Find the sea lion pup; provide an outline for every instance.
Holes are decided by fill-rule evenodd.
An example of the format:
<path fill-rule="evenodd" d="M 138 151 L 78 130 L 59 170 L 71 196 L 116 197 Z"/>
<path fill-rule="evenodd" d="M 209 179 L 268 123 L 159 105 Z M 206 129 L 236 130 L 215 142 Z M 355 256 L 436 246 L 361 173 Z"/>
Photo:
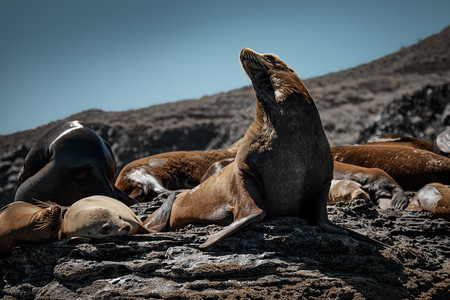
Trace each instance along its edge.
<path fill-rule="evenodd" d="M 58 236 L 58 232 L 60 228 L 62 211 L 61 207 L 57 205 L 49 203 L 37 201 L 38 205 L 25 202 L 19 201 L 8 204 L 0 210 L 0 257 L 5 257 L 10 253 L 13 246 L 23 242 L 39 242 L 52 240 L 56 240 Z"/>
<path fill-rule="evenodd" d="M 329 189 L 333 174 L 333 160 L 317 109 L 309 93 L 296 73 L 285 63 L 274 54 L 259 54 L 247 48 L 240 51 L 240 59 L 244 69 L 252 81 L 257 100 L 256 105 L 255 119 L 246 132 L 238 149 L 235 161 L 214 174 L 192 190 L 181 193 L 169 204 L 163 205 L 143 223 L 148 228 L 157 229 L 165 226 L 168 220 L 169 229 L 174 230 L 191 223 L 199 223 L 227 225 L 223 230 L 210 236 L 201 247 L 210 246 L 248 224 L 260 221 L 265 217 L 298 216 L 307 219 L 316 224 L 325 232 L 345 234 L 367 241 L 374 241 L 353 231 L 337 226 L 329 221 L 326 208 Z"/>
<path fill-rule="evenodd" d="M 130 235 L 138 233 L 148 233 L 149 231 L 142 226 L 142 222 L 133 212 L 130 208 L 123 203 L 115 199 L 105 196 L 97 195 L 84 198 L 76 202 L 66 210 L 64 216 L 59 234 L 59 238 L 81 237 L 98 238 L 102 238 L 112 236 L 117 236 Z"/>
<path fill-rule="evenodd" d="M 19 179 L 22 183 L 16 192 L 15 201 L 33 202 L 33 199 L 43 199 L 67 206 L 82 198 L 92 195 L 103 195 L 119 199 L 130 206 L 136 202 L 114 186 L 116 167 L 115 159 L 108 143 L 85 123 L 78 121 L 72 121 L 53 128 L 38 139 L 31 148 L 24 161 L 22 169 L 19 174 Z"/>
<path fill-rule="evenodd" d="M 328 203 L 345 202 L 351 201 L 357 199 L 361 199 L 370 200 L 369 194 L 361 188 L 361 184 L 351 180 L 346 179 L 340 180 L 334 180 L 334 178 L 331 182 L 330 190 L 328 199 Z"/>
<path fill-rule="evenodd" d="M 377 137 L 371 139 L 366 143 L 360 145 L 392 145 L 403 146 L 421 149 L 430 151 L 443 156 L 450 157 L 450 129 L 447 129 L 438 135 L 437 140 L 429 141 L 415 138 L 398 134 L 388 134 Z"/>
<path fill-rule="evenodd" d="M 445 184 L 450 184 L 450 159 L 441 155 L 425 150 L 410 147 L 406 147 L 389 144 L 384 146 L 380 144 L 376 145 L 367 144 L 365 145 L 343 146 L 332 146 L 331 150 L 336 161 L 360 166 L 368 168 L 378 168 L 383 170 L 388 174 L 405 190 L 412 191 L 416 191 L 428 183 L 437 182 Z"/>
<path fill-rule="evenodd" d="M 433 183 L 425 185 L 422 189 L 420 189 L 417 193 L 407 207 L 408 210 L 424 210 L 428 211 L 432 213 L 438 217 L 441 217 L 447 220 L 450 220 L 450 186 L 438 183 Z"/>
<path fill-rule="evenodd" d="M 205 173 L 212 164 L 223 159 L 236 156 L 239 140 L 228 148 L 200 151 L 178 151 L 163 153 L 136 160 L 126 165 L 121 171 L 116 181 L 116 187 L 123 191 L 131 197 L 140 202 L 146 201 L 150 201 L 156 196 L 161 193 L 169 191 L 192 188 L 200 183 Z"/>

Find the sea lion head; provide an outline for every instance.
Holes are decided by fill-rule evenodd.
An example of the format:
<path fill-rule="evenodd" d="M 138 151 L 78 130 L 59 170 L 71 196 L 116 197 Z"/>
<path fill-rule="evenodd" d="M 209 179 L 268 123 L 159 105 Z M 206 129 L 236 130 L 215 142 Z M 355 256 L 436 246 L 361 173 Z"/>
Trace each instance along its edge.
<path fill-rule="evenodd" d="M 76 219 L 78 223 L 74 226 L 74 230 L 67 232 L 64 237 L 74 237 L 72 236 L 95 238 L 103 238 L 113 236 L 121 236 L 128 235 L 132 229 L 132 225 L 121 218 L 119 214 L 108 208 L 92 208 L 90 209 L 82 210 L 77 214 Z"/>
<path fill-rule="evenodd" d="M 56 239 L 61 225 L 62 219 L 62 208 L 58 205 L 53 203 L 47 202 L 36 201 L 36 205 L 43 209 L 34 216 L 32 226 L 36 236 L 40 236 L 44 240 L 49 240 Z"/>
<path fill-rule="evenodd" d="M 295 71 L 276 55 L 271 53 L 260 54 L 248 48 L 244 48 L 240 53 L 240 60 L 245 71 L 251 80 L 257 97 L 263 106 L 265 111 L 269 113 L 278 115 L 287 112 L 296 113 L 297 109 L 292 109 L 293 100 L 297 103 L 299 99 L 309 104 L 314 103 L 311 96 Z"/>

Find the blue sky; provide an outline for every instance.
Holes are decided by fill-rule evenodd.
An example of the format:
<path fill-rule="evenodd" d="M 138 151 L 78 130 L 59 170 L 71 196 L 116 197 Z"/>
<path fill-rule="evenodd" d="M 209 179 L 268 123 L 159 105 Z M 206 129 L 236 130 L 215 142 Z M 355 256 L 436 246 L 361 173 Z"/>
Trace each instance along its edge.
<path fill-rule="evenodd" d="M 420 39 L 438 32 L 450 24 L 450 1 L 399 0 L 395 1 L 244 1 L 225 0 L 219 1 L 123 0 L 67 0 L 41 1 L 0 0 L 0 135 L 33 128 L 87 109 L 118 110 L 134 109 L 165 102 L 193 98 L 241 87 L 250 83 L 241 68 L 238 58 L 239 51 L 246 46 L 260 52 L 272 52 L 277 54 L 297 71 L 302 79 L 352 67 L 375 59 L 415 43 Z"/>

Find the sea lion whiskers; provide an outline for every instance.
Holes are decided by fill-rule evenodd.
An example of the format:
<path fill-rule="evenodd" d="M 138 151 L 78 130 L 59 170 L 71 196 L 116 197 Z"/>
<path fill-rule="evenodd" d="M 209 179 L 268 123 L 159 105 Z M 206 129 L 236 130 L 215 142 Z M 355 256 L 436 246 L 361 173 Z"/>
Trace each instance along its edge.
<path fill-rule="evenodd" d="M 47 210 L 43 215 L 41 219 L 37 220 L 34 221 L 34 226 L 33 230 L 40 230 L 45 228 L 51 225 L 55 225 L 54 219 L 59 219 L 61 215 L 62 209 L 59 205 L 53 205 L 43 202 L 48 205 L 47 207 L 43 207 L 39 206 L 37 207 L 43 208 Z M 60 222 L 55 222 L 58 223 Z"/>

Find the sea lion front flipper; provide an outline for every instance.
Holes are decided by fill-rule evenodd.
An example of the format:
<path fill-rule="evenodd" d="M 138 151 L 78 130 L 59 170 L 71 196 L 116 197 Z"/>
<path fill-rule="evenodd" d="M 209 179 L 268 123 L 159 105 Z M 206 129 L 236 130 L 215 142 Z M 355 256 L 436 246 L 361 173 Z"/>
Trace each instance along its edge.
<path fill-rule="evenodd" d="M 139 203 L 138 202 L 138 201 L 133 198 L 132 198 L 129 196 L 124 192 L 118 188 L 116 187 L 114 187 L 114 194 L 115 194 L 117 199 L 128 206 Z"/>
<path fill-rule="evenodd" d="M 205 248 L 228 236 L 236 231 L 241 228 L 251 223 L 257 222 L 261 221 L 264 217 L 266 213 L 263 210 L 262 212 L 256 213 L 250 215 L 237 220 L 225 227 L 220 231 L 216 233 L 209 236 L 207 240 L 207 241 L 200 245 L 200 248 Z"/>
<path fill-rule="evenodd" d="M 236 202 L 237 204 L 234 210 L 234 221 L 229 225 L 225 227 L 219 232 L 211 235 L 206 242 L 200 245 L 200 248 L 205 248 L 213 244 L 249 224 L 263 220 L 267 212 L 263 200 L 264 199 L 261 190 L 261 186 L 256 175 L 245 166 L 243 170 L 238 171 L 239 173 L 234 177 L 237 191 L 235 197 L 237 197 Z"/>
<path fill-rule="evenodd" d="M 176 192 L 171 192 L 168 198 L 161 206 L 161 207 L 157 210 L 145 220 L 143 226 L 150 232 L 160 232 L 164 231 L 169 225 L 170 218 L 172 209 L 176 196 Z"/>

